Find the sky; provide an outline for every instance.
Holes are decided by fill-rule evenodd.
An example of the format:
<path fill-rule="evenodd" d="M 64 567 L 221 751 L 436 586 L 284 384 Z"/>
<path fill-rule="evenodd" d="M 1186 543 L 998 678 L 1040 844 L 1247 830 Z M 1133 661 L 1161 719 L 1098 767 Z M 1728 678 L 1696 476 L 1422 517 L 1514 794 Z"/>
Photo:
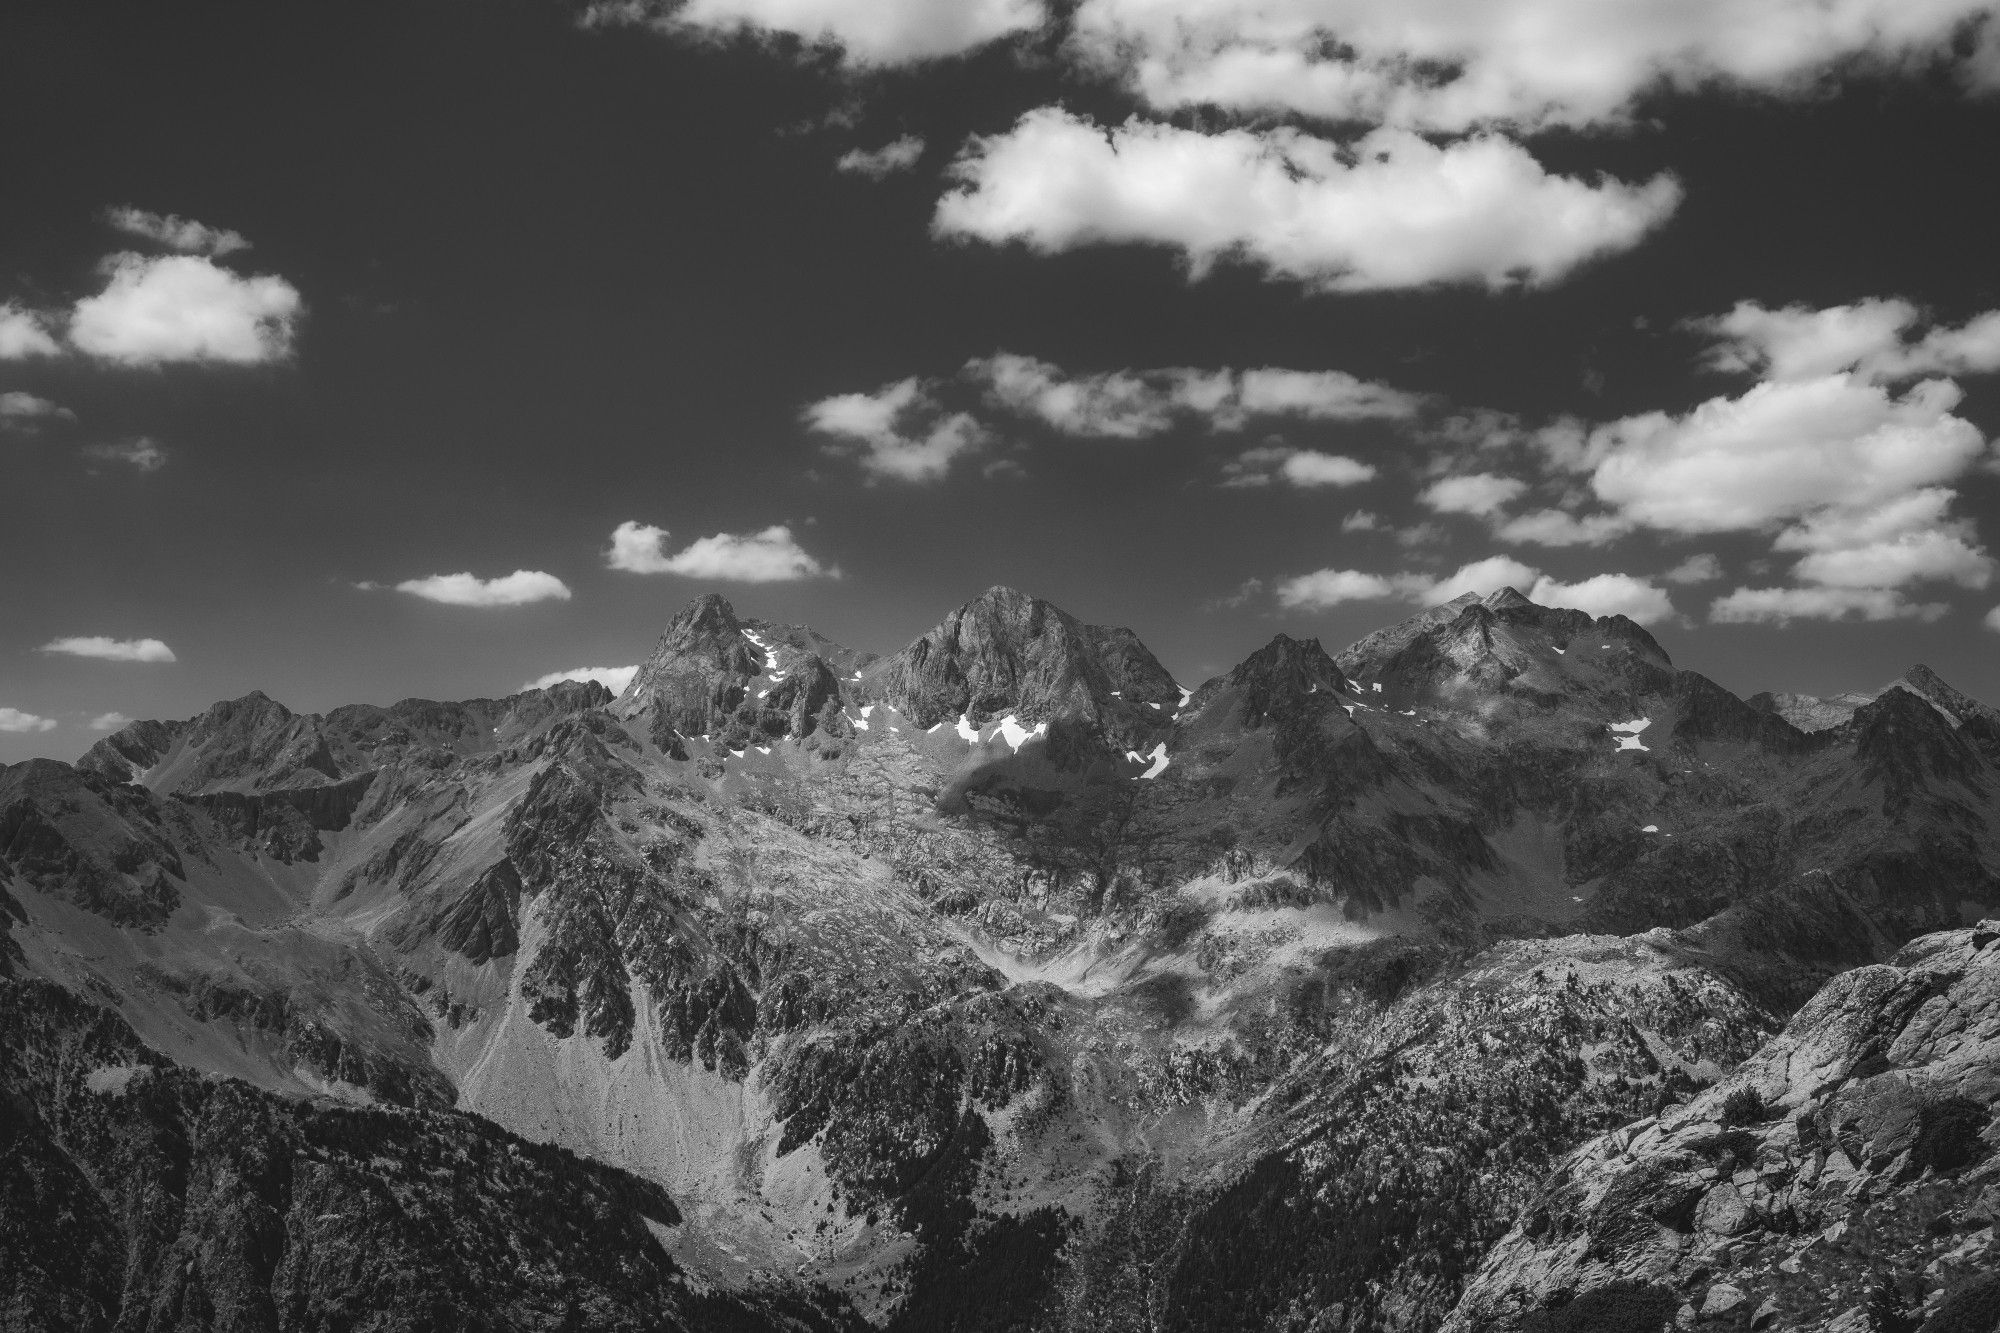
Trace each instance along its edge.
<path fill-rule="evenodd" d="M 257 688 L 295 708 L 503 695 L 557 672 L 630 666 L 694 595 L 887 653 L 993 583 L 1022 587 L 1092 622 L 1130 625 L 1185 685 L 1221 672 L 1280 632 L 1339 646 L 1457 592 L 1513 585 L 1540 601 L 1640 619 L 1675 658 L 1737 691 L 1873 689 L 1921 660 L 1970 693 L 2000 702 L 2000 280 L 1992 164 L 2000 159 L 2000 0 L 631 0 L 366 0 L 332 11 L 245 3 L 19 3 L 0 8 L 0 535 L 0 761 L 75 756 L 126 718 L 184 717 Z"/>

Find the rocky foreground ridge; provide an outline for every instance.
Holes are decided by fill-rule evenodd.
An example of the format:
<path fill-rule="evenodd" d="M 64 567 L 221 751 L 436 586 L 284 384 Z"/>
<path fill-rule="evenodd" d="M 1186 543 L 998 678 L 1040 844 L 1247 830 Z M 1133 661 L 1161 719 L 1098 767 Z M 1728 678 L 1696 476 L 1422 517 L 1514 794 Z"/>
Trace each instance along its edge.
<path fill-rule="evenodd" d="M 1695 1106 L 1823 987 L 1885 963 L 1914 938 L 2000 914 L 2000 732 L 1988 710 L 1920 668 L 1814 731 L 1676 664 L 1646 629 L 1497 592 L 1436 607 L 1336 653 L 1282 634 L 1223 676 L 1185 688 L 1127 630 L 1094 626 L 1018 591 L 990 589 L 901 651 L 879 658 L 703 597 L 678 614 L 622 696 L 574 682 L 503 698 L 294 713 L 261 694 L 110 735 L 73 766 L 36 760 L 0 772 L 0 967 L 23 988 L 21 1050 L 71 1049 L 76 1025 L 125 1033 L 117 1060 L 159 1069 L 131 1085 L 180 1088 L 169 1111 L 90 1087 L 102 1063 L 18 1055 L 0 1073 L 40 1181 L 83 1180 L 103 1203 L 92 1251 L 133 1276 L 104 1319 L 170 1301 L 165 1255 L 241 1245 L 231 1210 L 184 1202 L 226 1144 L 202 1129 L 214 1098 L 253 1108 L 276 1182 L 318 1163 L 314 1116 L 424 1129 L 423 1171 L 343 1157 L 414 1217 L 478 1206 L 498 1246 L 541 1207 L 596 1209 L 624 1266 L 577 1286 L 505 1288 L 492 1320 L 555 1327 L 659 1284 L 659 1317 L 847 1322 L 902 1329 L 1438 1329 L 1448 1318 L 1567 1154 L 1618 1126 Z M 232 1326 L 268 1328 L 335 1296 L 285 1267 L 323 1216 L 259 1184 L 257 1261 L 226 1284 L 277 1293 Z M 466 1154 L 480 1133 L 566 1151 L 580 1164 L 511 1194 Z M 66 1283 L 0 1263 L 0 1292 L 28 1327 L 67 1327 Z M 184 1143 L 142 1210 L 123 1201 L 124 1143 L 159 1134 Z M 1571 1315 L 1533 1291 L 1504 1317 L 1583 1319 L 1594 1299 L 1579 1280 Z M 456 1256 L 473 1240 L 433 1226 L 396 1243 Z M 161 1327 L 218 1327 L 223 1306 L 181 1303 Z M 0 1251 L 48 1264 L 23 1220 Z"/>

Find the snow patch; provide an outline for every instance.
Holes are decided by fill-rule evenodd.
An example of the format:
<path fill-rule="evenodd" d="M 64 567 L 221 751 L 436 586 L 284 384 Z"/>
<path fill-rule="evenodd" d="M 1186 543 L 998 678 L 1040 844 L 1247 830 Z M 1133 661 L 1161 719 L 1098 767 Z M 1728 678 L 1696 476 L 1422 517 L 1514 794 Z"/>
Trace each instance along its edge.
<path fill-rule="evenodd" d="M 1157 744 L 1149 754 L 1127 750 L 1127 758 L 1135 762 L 1150 762 L 1149 768 L 1137 776 L 1142 779 L 1155 779 L 1168 767 L 1169 761 L 1165 741 Z"/>
<path fill-rule="evenodd" d="M 1632 750 L 1650 752 L 1648 747 L 1641 742 L 1641 735 L 1651 724 L 1651 719 L 1647 717 L 1624 722 L 1609 724 L 1609 730 L 1618 734 L 1615 750 L 1619 751 Z"/>
<path fill-rule="evenodd" d="M 1660 831 L 1658 825 L 1648 825 L 1643 827 L 1640 831 L 1646 833 L 1656 833 Z"/>
<path fill-rule="evenodd" d="M 1382 686 L 1380 682 L 1371 683 L 1371 690 L 1375 693 L 1382 693 Z"/>
<path fill-rule="evenodd" d="M 1554 650 L 1558 655 L 1566 655 L 1566 649 L 1559 647 L 1554 648 Z"/>
<path fill-rule="evenodd" d="M 979 743 L 981 738 L 979 729 L 972 726 L 968 713 L 961 715 L 957 722 L 956 730 L 961 737 L 970 743 Z"/>
<path fill-rule="evenodd" d="M 1023 743 L 1031 737 L 1046 734 L 1047 725 L 1045 721 L 1037 724 L 1032 730 L 1021 726 L 1016 717 L 1010 714 L 999 722 L 999 731 L 1013 752 L 1017 752 Z"/>
<path fill-rule="evenodd" d="M 85 1075 L 85 1084 L 88 1090 L 99 1095 L 120 1096 L 124 1094 L 135 1077 L 142 1077 L 150 1071 L 147 1066 L 134 1064 L 95 1068 Z"/>

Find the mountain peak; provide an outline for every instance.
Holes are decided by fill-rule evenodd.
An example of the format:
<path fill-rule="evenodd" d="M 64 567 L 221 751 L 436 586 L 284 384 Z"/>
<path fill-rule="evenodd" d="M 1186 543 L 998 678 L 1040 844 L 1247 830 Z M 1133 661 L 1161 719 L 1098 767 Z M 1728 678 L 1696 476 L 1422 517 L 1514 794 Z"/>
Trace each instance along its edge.
<path fill-rule="evenodd" d="M 1518 606 L 1538 606 L 1511 585 L 1497 590 L 1484 598 L 1482 605 L 1496 609 Z M 1472 593 L 1465 596 L 1471 597 Z"/>

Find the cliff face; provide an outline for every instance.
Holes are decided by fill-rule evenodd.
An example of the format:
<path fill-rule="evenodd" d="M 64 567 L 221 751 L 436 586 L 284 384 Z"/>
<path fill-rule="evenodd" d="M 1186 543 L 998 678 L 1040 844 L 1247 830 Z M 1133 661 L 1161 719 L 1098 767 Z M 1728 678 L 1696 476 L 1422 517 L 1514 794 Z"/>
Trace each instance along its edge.
<path fill-rule="evenodd" d="M 2000 921 L 1914 940 L 1886 964 L 1862 967 L 1835 977 L 1772 1041 L 1695 1101 L 1599 1138 L 1564 1162 L 1485 1261 L 1446 1327 L 1454 1333 L 1597 1328 L 1713 1328 L 1983 1330 L 2000 1321 L 2000 1252 L 1992 1230 L 2000 1215 L 2000 1130 L 1992 1119 L 2000 1098 Z"/>

